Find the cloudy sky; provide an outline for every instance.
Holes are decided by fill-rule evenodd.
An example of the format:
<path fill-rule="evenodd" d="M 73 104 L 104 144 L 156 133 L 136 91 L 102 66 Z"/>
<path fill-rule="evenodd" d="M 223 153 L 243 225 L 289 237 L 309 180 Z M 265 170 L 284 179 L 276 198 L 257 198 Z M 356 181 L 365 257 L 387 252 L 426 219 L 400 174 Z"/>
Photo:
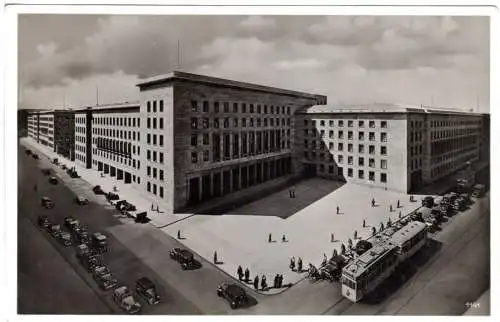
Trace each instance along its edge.
<path fill-rule="evenodd" d="M 68 106 L 94 105 L 98 86 L 100 103 L 108 103 L 138 100 L 138 91 L 135 85 L 139 79 L 179 69 L 184 71 L 327 95 L 329 103 L 352 104 L 356 103 L 387 102 L 455 107 L 461 109 L 475 108 L 479 97 L 479 112 L 489 112 L 489 17 L 391 16 L 107 16 L 85 15 L 20 15 L 18 28 L 20 100 L 19 108 L 62 108 L 64 100 Z M 177 46 L 180 42 L 180 69 L 178 65 Z"/>

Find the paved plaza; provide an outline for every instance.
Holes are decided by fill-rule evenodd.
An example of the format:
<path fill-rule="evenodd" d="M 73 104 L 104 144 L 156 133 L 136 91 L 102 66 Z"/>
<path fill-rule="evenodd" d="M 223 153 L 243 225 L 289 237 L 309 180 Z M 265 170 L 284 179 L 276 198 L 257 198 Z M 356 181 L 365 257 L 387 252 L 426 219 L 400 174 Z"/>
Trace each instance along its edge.
<path fill-rule="evenodd" d="M 390 217 L 393 222 L 398 219 L 400 210 L 403 216 L 420 207 L 420 196 L 415 196 L 416 202 L 409 202 L 409 195 L 362 186 L 337 182 L 319 178 L 315 178 L 301 182 L 294 187 L 296 198 L 290 198 L 288 189 L 279 192 L 225 214 L 221 215 L 195 215 L 163 228 L 164 232 L 176 238 L 180 230 L 181 242 L 208 260 L 212 260 L 215 250 L 221 262 L 218 266 L 232 276 L 236 276 L 237 266 L 241 265 L 244 269 L 248 267 L 252 276 L 265 274 L 270 282 L 276 274 L 284 274 L 284 283 L 295 283 L 304 277 L 305 273 L 300 274 L 289 270 L 290 257 L 302 258 L 304 270 L 310 263 L 319 267 L 325 255 L 331 257 L 335 248 L 339 253 L 343 242 L 347 246 L 350 237 L 355 245 L 354 232 L 357 231 L 358 238 L 366 239 L 371 235 L 372 227 L 379 229 L 381 221 L 385 225 Z M 371 201 L 374 197 L 377 205 L 372 208 Z M 401 207 L 396 209 L 398 199 Z M 331 234 L 334 234 L 334 242 L 331 241 Z M 339 205 L 339 215 L 335 212 Z M 365 219 L 366 227 L 361 227 Z M 390 204 L 394 209 L 390 213 Z M 272 241 L 268 241 L 270 233 Z M 283 234 L 286 241 L 282 242 Z"/>

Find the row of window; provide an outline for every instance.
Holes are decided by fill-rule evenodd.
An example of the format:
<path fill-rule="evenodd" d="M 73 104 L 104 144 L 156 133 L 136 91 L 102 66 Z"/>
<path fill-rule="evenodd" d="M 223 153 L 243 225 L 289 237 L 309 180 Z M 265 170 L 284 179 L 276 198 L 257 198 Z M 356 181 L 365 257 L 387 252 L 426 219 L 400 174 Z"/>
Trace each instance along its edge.
<path fill-rule="evenodd" d="M 84 134 L 86 131 L 85 127 L 75 127 L 75 131 L 76 133 L 80 133 Z"/>
<path fill-rule="evenodd" d="M 431 123 L 431 127 L 445 127 L 456 126 L 475 125 L 479 125 L 481 124 L 481 120 L 477 119 L 478 120 L 452 120 L 454 121 L 448 120 L 432 120 Z"/>
<path fill-rule="evenodd" d="M 93 134 L 116 138 L 140 141 L 140 132 L 133 131 L 119 130 L 112 129 L 106 128 L 93 128 Z"/>
<path fill-rule="evenodd" d="M 324 149 L 326 144 L 322 141 L 320 141 L 320 144 L 316 145 L 316 141 L 311 141 L 311 149 L 316 149 L 317 147 L 320 149 Z M 375 154 L 376 152 L 375 145 L 369 145 L 368 148 L 368 153 L 371 154 Z M 358 153 L 365 153 L 365 145 L 359 143 L 358 148 Z M 347 145 L 347 152 L 352 153 L 354 153 L 354 145 L 350 143 L 348 144 Z M 337 151 L 344 151 L 344 143 L 342 142 L 338 142 L 337 145 Z M 387 147 L 385 146 L 380 146 L 380 154 L 382 155 L 386 155 L 387 153 Z M 334 144 L 333 142 L 329 142 L 329 144 L 328 148 L 330 151 L 334 151 Z M 304 140 L 304 146 L 305 148 L 309 148 L 308 140 Z"/>
<path fill-rule="evenodd" d="M 158 192 L 159 197 L 162 198 L 164 197 L 164 188 L 161 186 L 160 185 L 158 190 L 157 188 L 157 184 L 153 183 L 152 185 L 152 183 L 148 181 L 147 184 L 147 191 L 152 193 L 155 195 L 157 195 Z"/>
<path fill-rule="evenodd" d="M 85 163 L 85 158 L 84 156 L 79 154 L 75 154 L 75 158 L 80 161 L 84 163 Z"/>
<path fill-rule="evenodd" d="M 371 181 L 375 182 L 376 180 L 376 176 L 374 171 L 368 171 L 368 180 Z M 385 173 L 380 173 L 379 176 L 379 181 L 383 183 L 387 183 L 387 174 Z M 318 167 L 318 172 L 321 174 L 326 173 L 326 168 L 324 164 L 319 164 Z M 365 179 L 365 170 L 360 169 L 357 174 L 357 178 L 360 179 Z M 353 178 L 354 176 L 354 169 L 351 168 L 347 168 L 347 177 Z M 344 176 L 343 167 L 337 167 L 337 176 L 343 177 Z M 329 164 L 328 169 L 328 173 L 330 174 L 334 174 L 334 166 Z"/>
<path fill-rule="evenodd" d="M 155 146 L 158 144 L 160 147 L 163 146 L 164 142 L 164 136 L 160 134 L 161 135 L 147 133 L 146 142 L 148 145 L 152 145 L 151 144 Z M 157 138 L 159 139 L 157 142 Z"/>
<path fill-rule="evenodd" d="M 232 104 L 229 102 L 222 102 L 214 101 L 211 110 L 209 101 L 197 102 L 196 100 L 191 100 L 191 112 L 196 113 L 198 112 L 209 113 L 213 110 L 213 113 L 241 113 L 247 113 L 254 114 L 252 113 L 262 114 L 284 114 L 291 115 L 291 108 L 288 106 L 280 106 L 255 104 L 245 103 L 241 103 L 233 102 Z"/>
<path fill-rule="evenodd" d="M 344 133 L 342 130 L 338 131 L 337 137 L 334 136 L 334 131 L 330 129 L 329 134 L 329 139 L 343 139 L 345 138 Z M 380 141 L 383 142 L 387 142 L 387 137 L 388 137 L 386 132 L 381 132 L 380 135 Z M 375 132 L 369 132 L 369 136 L 368 137 L 370 141 L 376 141 L 376 139 Z M 349 140 L 353 140 L 354 138 L 354 132 L 352 131 L 348 131 L 347 134 L 347 139 Z M 365 132 L 361 131 L 359 132 L 358 133 L 358 140 L 365 140 Z M 319 134 L 320 137 L 323 138 L 325 137 L 325 130 L 321 130 Z M 309 130 L 305 128 L 304 132 L 304 136 L 308 136 L 309 134 Z M 311 135 L 312 137 L 316 137 L 316 130 L 312 130 Z"/>
<path fill-rule="evenodd" d="M 422 140 L 423 135 L 422 134 L 424 133 L 420 132 L 410 132 L 410 142 L 414 142 L 415 141 L 417 142 Z"/>
<path fill-rule="evenodd" d="M 148 165 L 147 168 L 147 175 L 148 177 L 152 177 L 153 179 L 157 179 L 161 181 L 164 181 L 164 170 L 155 168 Z"/>
<path fill-rule="evenodd" d="M 85 124 L 86 122 L 86 116 L 81 116 L 83 117 L 75 117 L 75 123 L 78 124 Z"/>
<path fill-rule="evenodd" d="M 318 159 L 321 161 L 325 161 L 326 157 L 324 153 L 320 153 L 318 156 L 315 152 L 308 153 L 307 151 L 303 153 L 305 158 L 314 161 Z M 375 158 L 368 158 L 368 166 L 372 168 L 376 168 Z M 380 159 L 380 169 L 387 169 L 387 159 Z M 347 165 L 354 165 L 354 156 L 347 156 Z M 365 157 L 358 157 L 358 166 L 365 166 Z M 340 154 L 337 157 L 337 162 L 343 165 L 345 156 Z M 333 155 L 329 154 L 329 162 L 334 162 Z"/>
<path fill-rule="evenodd" d="M 164 153 L 155 151 L 147 150 L 147 160 L 149 161 L 158 162 L 162 164 L 164 163 Z"/>
<path fill-rule="evenodd" d="M 105 117 L 97 116 L 93 118 L 94 123 L 100 125 L 116 126 L 135 127 L 140 127 L 140 118 L 136 117 Z"/>
<path fill-rule="evenodd" d="M 156 100 L 154 101 L 147 101 L 146 106 L 147 104 L 147 113 L 157 113 L 157 102 Z M 164 110 L 164 102 L 163 100 L 159 100 L 158 103 L 159 108 L 159 112 L 162 113 Z"/>
<path fill-rule="evenodd" d="M 202 129 L 208 129 L 212 127 L 216 129 L 221 128 L 221 121 L 222 123 L 222 128 L 229 128 L 231 127 L 236 128 L 240 126 L 243 127 L 259 127 L 264 126 L 262 127 L 273 126 L 290 126 L 291 123 L 290 118 L 262 118 L 251 118 L 247 119 L 245 118 L 241 118 L 241 122 L 237 117 L 233 118 L 226 117 L 221 119 L 217 118 L 212 119 L 208 118 L 200 118 L 192 117 L 191 120 L 191 129 L 200 129 L 200 125 Z M 160 121 L 160 128 L 163 128 L 163 123 L 164 122 Z M 156 128 L 155 125 L 156 124 L 153 120 L 153 128 Z M 149 121 L 148 123 L 148 129 L 149 127 Z"/>
<path fill-rule="evenodd" d="M 304 126 L 308 126 L 310 121 L 312 126 L 316 126 L 317 122 L 317 120 L 312 120 L 304 119 Z M 368 127 L 371 128 L 375 128 L 376 126 L 376 121 L 372 120 L 368 121 Z M 366 124 L 364 120 L 359 120 L 357 123 L 358 127 L 363 128 Z M 387 121 L 379 121 L 380 127 L 383 128 L 387 128 Z M 336 122 L 338 127 L 343 127 L 344 125 L 344 120 L 337 120 Z M 347 127 L 353 127 L 354 125 L 354 121 L 352 120 L 347 120 Z M 328 120 L 328 124 L 331 128 L 335 126 L 335 120 Z M 322 126 L 326 126 L 326 120 L 319 120 L 319 125 Z"/>
<path fill-rule="evenodd" d="M 415 155 L 422 155 L 423 151 L 423 145 L 418 145 L 416 146 L 411 146 L 410 149 L 410 157 L 413 157 Z"/>
<path fill-rule="evenodd" d="M 115 162 L 127 165 L 136 169 L 140 169 L 140 161 L 135 159 L 132 159 L 128 157 L 124 157 L 115 153 L 106 151 L 106 150 L 97 149 L 93 149 L 94 155 L 96 155 L 103 158 L 106 158 Z"/>
<path fill-rule="evenodd" d="M 138 182 L 136 183 L 140 184 L 140 177 L 133 174 L 131 175 L 132 179 L 132 182 Z M 94 169 L 98 170 L 99 172 L 98 168 L 98 164 L 99 164 L 97 160 L 93 160 L 92 163 L 94 165 Z M 125 171 L 124 171 L 124 172 L 128 173 Z M 102 171 L 101 169 L 100 171 Z"/>
<path fill-rule="evenodd" d="M 448 138 L 456 136 L 461 136 L 469 134 L 477 134 L 479 130 L 472 128 L 466 128 L 462 129 L 443 130 L 439 131 L 431 131 L 431 138 L 433 139 L 437 139 Z"/>

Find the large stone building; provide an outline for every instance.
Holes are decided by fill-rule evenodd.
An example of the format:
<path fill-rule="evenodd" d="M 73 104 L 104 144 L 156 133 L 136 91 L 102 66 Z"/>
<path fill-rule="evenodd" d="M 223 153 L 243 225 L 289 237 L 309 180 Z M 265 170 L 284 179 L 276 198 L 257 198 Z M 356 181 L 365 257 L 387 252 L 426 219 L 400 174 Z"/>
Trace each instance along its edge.
<path fill-rule="evenodd" d="M 296 158 L 304 163 L 306 174 L 314 175 L 392 190 L 408 192 L 440 179 L 464 167 L 468 163 L 478 161 L 481 153 L 480 143 L 484 141 L 482 131 L 484 115 L 436 109 L 425 107 L 414 107 L 391 104 L 374 104 L 363 106 L 316 106 L 302 109 L 296 113 L 297 146 Z"/>
<path fill-rule="evenodd" d="M 79 166 L 100 171 L 135 187 L 166 205 L 165 212 L 174 212 L 205 205 L 217 198 L 231 199 L 251 191 L 262 191 L 278 183 L 304 176 L 317 176 L 403 192 L 412 191 L 455 172 L 469 163 L 489 159 L 489 116 L 479 114 L 391 104 L 375 104 L 363 106 L 329 106 L 325 96 L 287 90 L 180 72 L 174 72 L 167 75 L 145 79 L 138 86 L 140 90 L 140 102 L 95 106 L 65 112 L 35 112 L 28 115 L 28 136 L 37 141 L 74 160 Z"/>

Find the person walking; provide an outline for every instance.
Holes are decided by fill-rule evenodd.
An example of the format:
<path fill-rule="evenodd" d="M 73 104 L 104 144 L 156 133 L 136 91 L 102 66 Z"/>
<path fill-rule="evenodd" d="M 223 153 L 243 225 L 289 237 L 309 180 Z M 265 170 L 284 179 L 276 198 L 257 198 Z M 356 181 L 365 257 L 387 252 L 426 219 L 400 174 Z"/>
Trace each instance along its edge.
<path fill-rule="evenodd" d="M 278 278 L 279 280 L 278 274 L 276 274 L 273 281 L 273 288 L 277 288 L 278 286 Z"/>
<path fill-rule="evenodd" d="M 280 289 L 283 285 L 283 276 L 281 273 L 279 276 L 278 282 L 278 286 Z"/>
<path fill-rule="evenodd" d="M 335 234 L 331 233 L 331 241 L 332 243 L 335 242 L 334 235 Z"/>
<path fill-rule="evenodd" d="M 218 263 L 217 252 L 215 251 L 213 256 L 213 260 L 214 264 L 217 264 Z"/>
<path fill-rule="evenodd" d="M 268 238 L 268 242 L 271 243 L 272 241 L 272 237 L 271 233 L 269 233 Z"/>
<path fill-rule="evenodd" d="M 295 198 L 296 197 L 295 193 L 295 189 L 293 186 L 292 191 L 292 198 Z"/>
<path fill-rule="evenodd" d="M 266 276 L 264 275 L 262 275 L 261 282 L 261 290 L 264 291 L 267 287 Z"/>
<path fill-rule="evenodd" d="M 298 260 L 298 264 L 297 262 L 298 266 L 298 272 L 302 272 L 302 263 L 303 265 L 302 260 L 299 256 Z"/>
<path fill-rule="evenodd" d="M 364 218 L 363 220 L 363 228 L 367 227 L 366 226 L 366 222 Z"/>
<path fill-rule="evenodd" d="M 258 290 L 259 281 L 259 277 L 256 275 L 254 279 L 253 284 L 255 290 Z"/>
<path fill-rule="evenodd" d="M 282 242 L 286 242 L 286 237 L 284 233 L 282 237 Z"/>
<path fill-rule="evenodd" d="M 243 277 L 243 270 L 241 266 L 239 265 L 237 269 L 237 272 L 239 280 L 241 281 Z"/>
<path fill-rule="evenodd" d="M 151 207 L 151 211 L 154 211 L 154 205 L 152 202 Z"/>
<path fill-rule="evenodd" d="M 289 198 L 292 198 L 292 191 L 293 190 L 289 189 Z"/>
<path fill-rule="evenodd" d="M 336 208 L 336 213 L 339 214 L 339 211 L 340 209 L 338 205 Z"/>
<path fill-rule="evenodd" d="M 289 266 L 292 271 L 294 271 L 295 267 L 295 259 L 296 258 L 292 257 L 290 262 L 290 266 Z"/>
<path fill-rule="evenodd" d="M 400 200 L 397 200 L 397 208 L 400 208 Z"/>
<path fill-rule="evenodd" d="M 390 212 L 394 211 L 393 210 L 392 203 L 390 206 Z"/>
<path fill-rule="evenodd" d="M 177 233 L 177 239 L 181 239 L 181 237 L 180 228 Z"/>
<path fill-rule="evenodd" d="M 248 282 L 249 281 L 250 273 L 248 268 L 246 268 L 244 273 L 245 281 L 246 282 Z"/>
<path fill-rule="evenodd" d="M 375 208 L 375 199 L 373 198 L 371 202 L 373 208 L 374 206 Z"/>

